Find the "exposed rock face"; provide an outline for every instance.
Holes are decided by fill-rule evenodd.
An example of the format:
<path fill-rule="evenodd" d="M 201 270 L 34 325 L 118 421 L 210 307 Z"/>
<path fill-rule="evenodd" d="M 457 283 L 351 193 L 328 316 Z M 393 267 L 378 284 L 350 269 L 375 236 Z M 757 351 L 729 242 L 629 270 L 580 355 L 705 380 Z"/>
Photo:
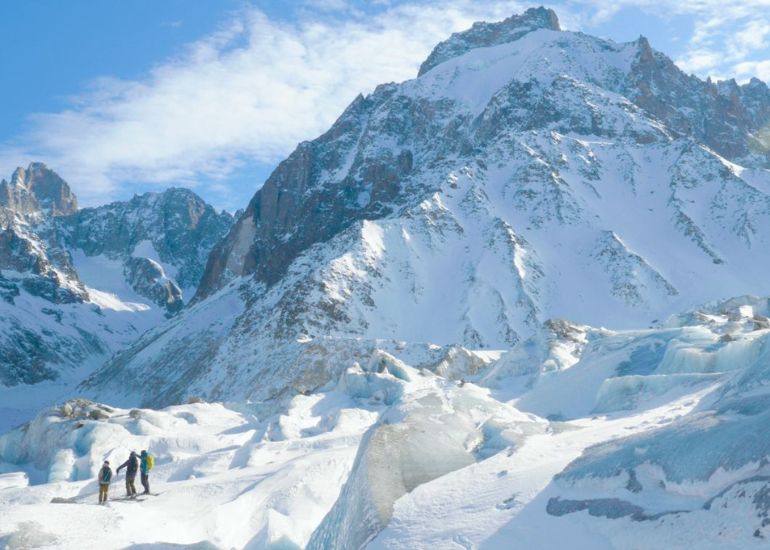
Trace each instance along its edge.
<path fill-rule="evenodd" d="M 30 214 L 40 211 L 53 216 L 68 215 L 77 211 L 77 200 L 66 182 L 54 172 L 41 163 L 31 163 L 27 169 L 19 168 L 12 175 L 10 183 L 3 179 L 0 183 L 0 205 L 22 214 Z"/>
<path fill-rule="evenodd" d="M 766 134 L 770 116 L 770 90 L 765 83 L 755 78 L 745 85 L 738 85 L 734 79 L 715 83 L 710 80 L 704 82 L 694 76 L 685 74 L 665 55 L 652 49 L 644 37 L 638 39 L 639 51 L 622 91 L 626 96 L 652 116 L 658 118 L 672 131 L 693 137 L 726 158 L 751 166 L 770 166 L 770 142 Z"/>
<path fill-rule="evenodd" d="M 184 189 L 171 189 L 161 194 L 147 194 L 98 208 L 77 209 L 77 201 L 64 180 L 42 164 L 33 163 L 26 169 L 18 168 L 9 182 L 0 183 L 0 360 L 0 385 L 30 384 L 55 378 L 85 364 L 98 365 L 108 354 L 129 344 L 145 330 L 183 308 L 183 288 L 191 294 L 199 279 L 210 249 L 229 229 L 232 219 L 229 214 L 217 212 L 194 194 Z"/>
<path fill-rule="evenodd" d="M 31 219 L 3 207 L 0 207 L 0 270 L 6 270 L 17 275 L 12 276 L 20 286 L 35 296 L 39 296 L 53 303 L 65 303 L 82 302 L 87 299 L 87 293 L 77 276 L 68 253 L 56 244 L 49 245 L 46 237 L 56 233 L 48 223 L 35 223 L 31 220 L 41 220 L 42 213 L 38 210 L 30 212 Z"/>
<path fill-rule="evenodd" d="M 210 250 L 232 226 L 232 216 L 225 212 L 218 212 L 189 190 L 178 188 L 172 188 L 162 193 L 147 193 L 137 196 L 126 202 L 117 202 L 101 207 L 84 209 L 60 221 L 64 241 L 68 247 L 82 249 L 87 256 L 104 255 L 113 258 L 129 258 L 147 253 L 158 256 L 150 259 L 176 267 L 177 271 L 175 278 L 180 287 L 194 291 L 199 282 Z"/>
<path fill-rule="evenodd" d="M 391 202 L 398 199 L 402 181 L 410 175 L 413 167 L 412 152 L 405 146 L 402 150 L 378 152 L 376 158 L 367 157 L 353 149 L 355 136 L 364 134 L 363 139 L 372 142 L 383 127 L 371 128 L 370 113 L 390 95 L 386 88 L 381 88 L 378 97 L 369 99 L 359 98 L 348 108 L 332 129 L 313 142 L 305 142 L 276 169 L 250 203 L 224 241 L 215 247 L 195 299 L 204 298 L 235 276 L 254 274 L 257 279 L 272 285 L 284 275 L 289 264 L 304 250 L 316 243 L 325 241 L 349 227 L 357 220 L 382 217 L 392 212 Z M 324 182 L 331 176 L 341 178 L 331 190 Z M 419 110 L 420 105 L 411 105 L 410 109 Z"/>
<path fill-rule="evenodd" d="M 549 10 L 534 10 L 499 24 L 477 25 L 439 45 L 418 79 L 380 86 L 369 96 L 356 98 L 325 135 L 301 145 L 278 167 L 210 257 L 192 307 L 144 337 L 88 381 L 87 387 L 103 392 L 130 387 L 149 404 L 176 402 L 190 396 L 272 398 L 294 387 L 319 387 L 340 372 L 346 353 L 382 339 L 402 343 L 407 352 L 425 343 L 503 350 L 537 335 L 548 318 L 568 318 L 582 324 L 620 328 L 646 326 L 688 306 L 728 295 L 770 292 L 770 281 L 756 252 L 770 246 L 770 203 L 767 158 L 752 149 L 767 114 L 768 88 L 757 81 L 738 88 L 689 78 L 643 40 L 619 44 L 578 33 L 562 32 Z M 307 359 L 309 349 L 328 360 Z M 174 358 L 184 353 L 184 373 Z"/>
<path fill-rule="evenodd" d="M 182 292 L 174 282 L 167 277 L 161 265 L 149 258 L 135 258 L 131 257 L 125 263 L 125 275 L 126 279 L 133 289 L 143 296 L 150 298 L 158 305 L 166 309 L 172 314 L 178 312 L 183 306 Z"/>

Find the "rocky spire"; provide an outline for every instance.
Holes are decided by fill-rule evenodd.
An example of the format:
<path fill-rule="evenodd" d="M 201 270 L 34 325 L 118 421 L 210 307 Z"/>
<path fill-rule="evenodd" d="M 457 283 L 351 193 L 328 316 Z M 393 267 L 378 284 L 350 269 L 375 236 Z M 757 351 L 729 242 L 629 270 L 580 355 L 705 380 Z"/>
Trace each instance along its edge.
<path fill-rule="evenodd" d="M 42 163 L 33 162 L 26 169 L 19 167 L 13 173 L 10 183 L 4 180 L 0 183 L 0 205 L 5 206 L 22 214 L 28 214 L 38 211 L 42 211 L 56 215 L 67 215 L 76 212 L 78 208 L 76 198 L 65 181 L 55 172 Z"/>

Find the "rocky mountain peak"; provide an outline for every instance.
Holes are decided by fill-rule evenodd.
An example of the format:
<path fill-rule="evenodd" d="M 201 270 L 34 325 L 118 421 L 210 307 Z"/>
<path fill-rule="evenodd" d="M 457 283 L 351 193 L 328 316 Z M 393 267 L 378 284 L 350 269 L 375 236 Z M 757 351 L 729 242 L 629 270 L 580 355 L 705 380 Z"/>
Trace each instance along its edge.
<path fill-rule="evenodd" d="M 754 180 L 746 180 L 726 160 L 742 166 L 764 166 L 769 94 L 760 81 L 741 86 L 705 82 L 682 71 L 644 38 L 621 44 L 580 33 L 560 31 L 551 11 L 539 8 L 500 23 L 480 23 L 438 45 L 417 79 L 378 86 L 373 93 L 355 99 L 325 134 L 301 145 L 275 169 L 227 235 L 212 250 L 193 302 L 174 320 L 173 329 L 154 332 L 105 367 L 100 383 L 113 376 L 121 388 L 151 372 L 178 373 L 175 357 L 185 353 L 187 370 L 166 385 L 163 396 L 147 385 L 136 390 L 166 402 L 183 392 L 209 392 L 205 385 L 190 387 L 190 380 L 218 380 L 217 392 L 234 388 L 232 372 L 261 399 L 283 390 L 294 375 L 306 387 L 329 381 L 315 371 L 284 367 L 309 363 L 301 354 L 322 339 L 380 339 L 502 349 L 526 338 L 550 317 L 606 326 L 656 322 L 682 303 L 697 304 L 719 296 L 769 288 L 753 253 L 770 240 L 770 200 L 764 190 L 766 171 L 746 171 Z M 558 288 L 581 288 L 580 293 L 552 294 Z M 230 324 L 209 323 L 223 311 Z M 689 282 L 695 278 L 711 281 L 696 288 Z M 737 282 L 729 291 L 722 287 L 726 278 Z M 275 373 L 274 385 L 265 382 L 267 372 Z M 146 362 L 148 348 L 157 359 Z"/>
<path fill-rule="evenodd" d="M 33 162 L 25 169 L 21 167 L 17 168 L 12 175 L 10 183 L 4 180 L 0 183 L 0 205 L 5 206 L 22 214 L 29 214 L 39 211 L 50 213 L 55 216 L 68 215 L 78 211 L 77 199 L 67 183 L 55 172 L 42 163 Z"/>
<path fill-rule="evenodd" d="M 686 74 L 667 56 L 651 48 L 646 38 L 640 37 L 636 42 L 638 50 L 625 84 L 619 91 L 649 114 L 663 122 L 669 130 L 682 135 L 690 135 L 731 161 L 754 167 L 766 167 L 770 165 L 770 150 L 763 135 L 770 120 L 770 91 L 764 83 L 756 79 L 744 85 L 738 85 L 733 79 L 714 82 L 710 79 L 703 81 L 693 75 Z"/>
<path fill-rule="evenodd" d="M 530 8 L 520 15 L 514 15 L 502 21 L 493 23 L 477 22 L 468 30 L 452 34 L 450 38 L 438 44 L 420 68 L 418 76 L 422 75 L 441 63 L 464 54 L 472 49 L 495 46 L 517 40 L 526 34 L 535 30 L 544 29 L 557 31 L 561 30 L 557 15 L 552 9 L 542 7 Z"/>
<path fill-rule="evenodd" d="M 0 386 L 54 379 L 87 361 L 98 362 L 128 344 L 146 329 L 177 313 L 183 308 L 185 291 L 191 295 L 199 280 L 211 248 L 226 234 L 232 223 L 230 214 L 218 211 L 187 189 L 172 188 L 160 193 L 144 193 L 129 200 L 80 209 L 67 183 L 42 163 L 32 163 L 26 169 L 18 168 L 11 178 L 0 183 Z"/>
<path fill-rule="evenodd" d="M 174 266 L 177 270 L 175 280 L 184 289 L 194 289 L 200 279 L 209 251 L 229 229 L 232 224 L 232 216 L 225 212 L 218 212 L 197 195 L 187 189 L 171 188 L 161 193 L 144 193 L 124 202 L 117 202 L 95 208 L 85 208 L 61 221 L 64 238 L 70 247 L 82 249 L 89 257 L 103 254 L 109 257 L 125 259 L 137 256 L 147 256 Z"/>

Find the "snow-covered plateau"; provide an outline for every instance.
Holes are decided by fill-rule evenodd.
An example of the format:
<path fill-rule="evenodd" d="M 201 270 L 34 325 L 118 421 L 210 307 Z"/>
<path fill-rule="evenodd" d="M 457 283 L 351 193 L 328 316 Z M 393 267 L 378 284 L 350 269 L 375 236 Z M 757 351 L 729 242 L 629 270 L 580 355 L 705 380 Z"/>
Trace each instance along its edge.
<path fill-rule="evenodd" d="M 235 217 L 216 212 L 189 191 L 177 189 L 82 211 L 65 182 L 37 163 L 0 186 L 0 548 L 335 550 L 384 549 L 743 549 L 770 545 L 770 197 L 770 90 L 764 82 L 704 81 L 684 73 L 643 38 L 624 45 L 561 29 L 555 12 L 539 7 L 497 23 L 479 23 L 437 45 L 412 81 L 382 85 L 353 101 L 327 133 L 298 146 Z M 114 467 L 144 448 L 155 457 L 150 494 L 125 500 L 122 473 L 113 479 L 108 504 L 97 504 L 97 473 L 107 458 Z"/>

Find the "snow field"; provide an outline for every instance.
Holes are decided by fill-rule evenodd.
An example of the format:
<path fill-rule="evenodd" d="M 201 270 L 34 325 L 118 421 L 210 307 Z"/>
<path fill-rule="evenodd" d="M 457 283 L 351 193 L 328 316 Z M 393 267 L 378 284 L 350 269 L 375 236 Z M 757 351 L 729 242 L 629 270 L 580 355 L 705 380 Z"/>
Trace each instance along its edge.
<path fill-rule="evenodd" d="M 618 332 L 567 323 L 551 323 L 544 332 L 505 354 L 454 349 L 431 370 L 415 368 L 381 349 L 341 370 L 338 379 L 314 393 L 298 394 L 260 420 L 254 412 L 269 410 L 264 403 L 190 404 L 161 409 L 119 409 L 84 401 L 71 401 L 42 413 L 29 424 L 0 437 L 0 540 L 9 547 L 86 548 L 166 547 L 173 544 L 208 548 L 291 549 L 428 548 L 507 549 L 514 543 L 529 548 L 687 548 L 697 539 L 703 548 L 744 548 L 762 542 L 770 508 L 770 444 L 755 436 L 767 424 L 770 330 L 762 328 L 767 301 L 748 297 L 710 305 L 670 320 L 663 328 Z M 157 457 L 151 485 L 160 495 L 96 506 L 95 472 L 106 457 L 116 466 L 133 450 L 147 448 Z M 122 494 L 122 474 L 111 489 L 113 498 Z"/>
<path fill-rule="evenodd" d="M 37 518 L 40 532 L 54 541 L 47 548 L 118 548 L 157 543 L 187 545 L 203 542 L 214 548 L 301 548 L 334 500 L 350 468 L 360 435 L 374 419 L 376 414 L 352 405 L 345 395 L 296 397 L 286 414 L 261 423 L 249 414 L 238 413 L 216 404 L 185 405 L 160 411 L 115 409 L 106 420 L 62 418 L 56 410 L 37 418 L 25 433 L 5 435 L 0 453 L 4 461 L 25 461 L 25 473 L 0 474 L 0 540 L 19 538 L 29 518 Z M 101 508 L 97 504 L 95 473 L 106 457 L 114 468 L 127 458 L 129 450 L 148 448 L 157 460 L 151 476 L 152 489 L 160 495 L 143 497 L 141 502 L 113 500 Z M 122 498 L 125 475 L 121 473 L 111 485 L 111 499 Z M 71 456 L 80 448 L 82 454 L 73 461 L 61 458 L 65 453 Z M 73 502 L 52 503 L 53 497 Z M 53 482 L 53 478 L 66 478 L 70 480 Z M 11 466 L 6 462 L 0 472 Z"/>

